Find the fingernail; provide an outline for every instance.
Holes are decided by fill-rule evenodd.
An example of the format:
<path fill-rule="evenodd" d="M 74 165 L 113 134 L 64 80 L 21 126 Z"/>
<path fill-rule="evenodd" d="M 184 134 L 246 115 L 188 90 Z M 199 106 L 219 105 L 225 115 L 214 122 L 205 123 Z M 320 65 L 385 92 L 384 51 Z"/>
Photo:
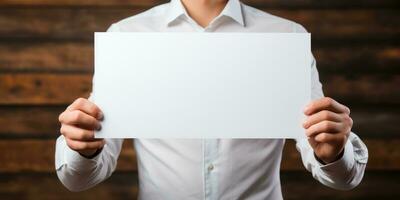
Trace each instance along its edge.
<path fill-rule="evenodd" d="M 104 119 L 104 115 L 102 111 L 101 110 L 98 114 L 98 118 L 99 120 L 103 120 Z"/>
<path fill-rule="evenodd" d="M 308 116 L 310 111 L 308 110 L 311 108 L 307 107 L 304 109 L 304 114 Z"/>
<path fill-rule="evenodd" d="M 307 115 L 307 112 L 309 108 L 308 104 L 304 109 L 303 111 L 305 115 L 306 113 Z"/>
<path fill-rule="evenodd" d="M 101 124 L 98 124 L 97 128 L 95 129 L 98 131 L 100 131 L 102 128 Z"/>
<path fill-rule="evenodd" d="M 303 125 L 303 128 L 306 128 L 307 121 L 304 121 L 302 125 Z"/>

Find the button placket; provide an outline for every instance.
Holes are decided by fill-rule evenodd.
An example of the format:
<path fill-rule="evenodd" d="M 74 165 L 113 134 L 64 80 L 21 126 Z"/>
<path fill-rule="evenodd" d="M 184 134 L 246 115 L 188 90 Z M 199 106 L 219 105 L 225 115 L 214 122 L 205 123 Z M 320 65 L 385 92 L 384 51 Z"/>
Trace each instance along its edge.
<path fill-rule="evenodd" d="M 208 200 L 213 200 L 218 198 L 217 193 L 218 188 L 216 187 L 218 186 L 217 173 L 215 173 L 215 163 L 218 156 L 218 143 L 217 139 L 205 139 L 204 141 L 203 139 L 204 145 L 204 179 L 205 199 Z"/>

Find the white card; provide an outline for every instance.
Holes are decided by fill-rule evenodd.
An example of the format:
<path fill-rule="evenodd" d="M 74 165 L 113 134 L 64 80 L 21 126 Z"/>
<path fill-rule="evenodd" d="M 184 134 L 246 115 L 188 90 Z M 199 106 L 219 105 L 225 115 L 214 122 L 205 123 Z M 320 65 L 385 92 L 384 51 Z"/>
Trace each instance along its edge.
<path fill-rule="evenodd" d="M 302 123 L 305 118 L 303 111 L 311 96 L 311 45 L 309 33 L 95 33 L 95 69 L 92 99 L 102 110 L 105 116 L 101 130 L 96 133 L 96 138 L 296 138 L 305 137 Z"/>

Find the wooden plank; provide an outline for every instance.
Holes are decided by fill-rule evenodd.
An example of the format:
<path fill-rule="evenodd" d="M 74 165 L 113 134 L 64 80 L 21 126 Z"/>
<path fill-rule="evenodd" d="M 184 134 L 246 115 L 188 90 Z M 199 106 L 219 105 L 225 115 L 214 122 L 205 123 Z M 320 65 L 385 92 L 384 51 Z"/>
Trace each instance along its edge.
<path fill-rule="evenodd" d="M 243 0 L 244 3 L 254 6 L 261 7 L 328 7 L 390 7 L 398 7 L 399 5 L 398 1 L 394 0 L 354 0 L 350 2 L 331 0 L 320 1 L 300 0 L 293 1 L 271 0 Z M 88 0 L 84 1 L 74 0 L 60 0 L 56 1 L 50 0 L 3 0 L 0 5 L 1 6 L 152 6 L 168 2 L 167 0 Z"/>
<path fill-rule="evenodd" d="M 0 140 L 0 152 L 4 152 L 0 156 L 1 161 L 0 164 L 0 173 L 21 172 L 52 172 L 55 170 L 54 163 L 55 140 Z M 369 150 L 370 154 L 367 170 L 400 170 L 400 150 L 398 147 L 400 144 L 400 139 L 385 140 L 371 139 L 364 140 Z M 293 141 L 289 139 L 283 152 L 283 158 L 281 168 L 282 170 L 287 171 L 305 170 L 300 160 L 300 156 L 296 149 Z M 136 155 L 130 140 L 124 143 L 124 147 L 118 162 L 117 171 L 137 171 L 137 166 L 135 156 Z"/>
<path fill-rule="evenodd" d="M 0 38 L 31 39 L 29 38 L 44 39 L 64 39 L 93 40 L 93 32 L 100 31 L 105 31 L 110 24 L 143 11 L 146 8 L 134 8 L 55 8 L 40 9 L 32 8 L 17 8 L 3 9 L 0 13 Z M 400 17 L 397 10 L 393 9 L 348 9 L 342 10 L 333 9 L 315 10 L 305 9 L 295 10 L 273 9 L 266 9 L 272 13 L 293 20 L 305 26 L 309 32 L 313 33 L 313 39 L 318 40 L 326 39 L 333 40 L 344 40 L 348 41 L 355 40 L 371 41 L 376 40 L 393 40 L 399 36 L 400 32 Z"/>
<path fill-rule="evenodd" d="M 0 47 L 0 72 L 61 72 L 93 72 L 93 57 L 94 59 L 93 43 L 85 42 L 42 42 L 16 42 L 8 43 L 4 42 Z"/>
<path fill-rule="evenodd" d="M 367 170 L 399 170 L 400 164 L 399 160 L 400 158 L 400 149 L 398 148 L 400 140 L 395 139 L 391 140 L 367 139 L 362 139 L 368 148 L 369 156 L 367 167 Z M 304 169 L 301 160 L 300 156 L 298 152 L 295 147 L 295 142 L 292 140 L 287 140 L 285 146 L 283 153 L 283 157 L 281 167 L 282 170 L 300 170 Z"/>
<path fill-rule="evenodd" d="M 356 45 L 339 44 L 331 46 L 320 46 L 313 44 L 313 53 L 317 63 L 317 67 L 320 73 L 326 73 L 333 74 L 331 73 L 352 74 L 367 74 L 365 73 L 381 74 L 398 73 L 400 68 L 400 46 L 384 45 L 381 44 L 377 45 L 370 44 Z"/>
<path fill-rule="evenodd" d="M 1 115 L 0 120 L 0 138 L 18 139 L 19 138 L 57 138 L 60 125 L 58 121 L 58 116 L 68 105 L 62 106 L 14 106 L 8 107 L 0 106 L 0 111 Z M 400 116 L 400 112 L 399 108 L 378 108 L 374 109 L 369 107 L 356 107 L 351 109 L 351 115 L 354 121 L 353 131 L 363 138 L 389 139 L 400 138 Z"/>
<path fill-rule="evenodd" d="M 145 10 L 145 8 L 127 8 L 123 9 L 107 8 L 98 9 L 82 8 L 50 8 L 46 9 L 26 8 L 12 8 L 0 10 L 0 38 L 25 38 L 64 39 L 93 40 L 93 33 L 96 32 L 106 31 L 111 24 L 125 18 L 139 13 L 140 12 Z"/>
<path fill-rule="evenodd" d="M 36 107 L 20 106 L 18 107 L 0 107 L 0 111 L 1 115 L 0 120 L 0 138 L 56 138 L 59 134 L 60 123 L 58 121 L 58 117 L 60 113 L 64 111 L 67 106 L 48 107 L 50 106 Z"/>
<path fill-rule="evenodd" d="M 74 199 L 89 200 L 94 199 L 101 200 L 116 199 L 136 199 L 138 190 L 138 181 L 137 174 L 129 172 L 125 173 L 118 172 L 113 174 L 110 178 L 91 189 L 83 192 L 76 193 L 70 192 L 62 186 L 60 182 L 54 173 L 22 173 L 0 174 L 0 199 L 32 199 L 30 200 L 55 199 L 67 200 Z M 281 178 L 282 192 L 285 199 L 290 200 L 319 200 L 323 199 L 336 200 L 354 200 L 399 199 L 400 197 L 400 190 L 397 189 L 400 187 L 400 171 L 371 171 L 366 173 L 362 182 L 359 186 L 350 191 L 337 191 L 324 186 L 313 179 L 310 173 L 304 172 L 281 172 Z"/>
<path fill-rule="evenodd" d="M 321 74 L 321 82 L 324 83 L 324 88 L 325 96 L 329 96 L 345 104 L 352 104 L 352 102 L 356 102 L 360 104 L 367 103 L 381 104 L 381 105 L 386 103 L 391 104 L 398 104 L 400 101 L 400 75 L 397 74 L 392 76 L 390 75 L 357 75 L 357 74 L 346 76 L 335 75 L 331 76 L 323 74 Z"/>
<path fill-rule="evenodd" d="M 54 74 L 0 74 L 0 97 L 1 95 L 0 104 L 58 104 L 68 104 L 78 97 L 88 97 L 91 90 L 91 75 L 77 74 L 68 74 L 64 75 Z"/>
<path fill-rule="evenodd" d="M 0 105 L 44 105 L 48 104 L 53 105 L 65 105 L 70 103 L 78 97 L 88 97 L 91 90 L 92 76 L 87 74 L 61 74 L 43 73 L 39 74 L 33 73 L 19 74 L 5 73 L 0 75 Z M 400 75 L 363 75 L 345 76 L 337 75 L 327 76 L 322 73 L 321 79 L 324 84 L 324 90 L 327 96 L 333 97 L 344 103 L 349 104 L 353 102 L 361 103 L 400 104 Z"/>
<path fill-rule="evenodd" d="M 0 152 L 4 152 L 0 156 L 3 160 L 0 164 L 0 173 L 19 172 L 54 172 L 55 170 L 54 160 L 55 152 L 55 140 L 0 140 Z M 137 168 L 135 152 L 133 149 L 132 142 L 130 141 L 126 141 L 123 146 L 123 150 L 120 155 L 118 162 L 117 171 L 136 171 Z"/>
<path fill-rule="evenodd" d="M 351 199 L 358 200 L 371 200 L 384 199 L 391 200 L 400 199 L 400 190 L 396 189 L 400 187 L 400 171 L 368 171 L 364 176 L 363 181 L 354 189 L 350 191 L 340 191 L 328 188 L 322 185 L 318 182 L 310 178 L 310 174 L 299 172 L 289 172 L 281 173 L 282 191 L 284 199 L 291 200 L 321 200 L 325 199 L 334 200 L 344 200 L 342 199 L 351 200 Z"/>
<path fill-rule="evenodd" d="M 91 189 L 81 192 L 69 192 L 61 183 L 54 172 L 50 173 L 27 173 L 5 174 L 0 174 L 0 199 L 28 199 L 32 200 L 53 199 L 65 200 L 78 199 L 86 199 L 90 200 L 94 199 L 98 200 L 115 199 L 135 199 L 138 193 L 137 174 L 135 173 L 117 173 L 102 183 Z"/>
<path fill-rule="evenodd" d="M 400 123 L 400 110 L 395 108 L 389 108 L 385 109 L 379 108 L 361 108 L 357 108 L 351 109 L 351 116 L 354 121 L 353 131 L 362 138 L 373 138 L 382 139 L 397 138 L 400 134 L 400 126 L 398 126 Z M 371 105 L 367 107 L 372 107 Z"/>
<path fill-rule="evenodd" d="M 394 41 L 400 35 L 400 16 L 397 10 L 380 10 L 376 9 L 372 10 L 352 10 L 296 10 L 292 11 L 280 10 L 266 10 L 266 11 L 278 16 L 292 20 L 304 26 L 312 35 L 313 40 L 345 40 L 349 42 L 361 40 L 366 40 L 369 44 L 375 39 L 379 39 L 381 40 L 385 38 L 390 41 Z M 392 23 L 386 23 L 387 21 L 391 21 L 392 16 L 396 22 Z M 382 29 L 378 31 L 375 29 Z"/>
<path fill-rule="evenodd" d="M 91 73 L 93 70 L 93 43 L 89 42 L 4 42 L 0 47 L 0 72 L 81 72 L 86 72 Z M 369 73 L 387 74 L 400 72 L 400 47 L 393 45 L 350 45 L 345 42 L 340 45 L 330 46 L 322 46 L 314 45 L 313 51 L 317 61 L 318 68 L 321 73 L 329 73 L 354 74 L 355 72 L 364 74 Z"/>

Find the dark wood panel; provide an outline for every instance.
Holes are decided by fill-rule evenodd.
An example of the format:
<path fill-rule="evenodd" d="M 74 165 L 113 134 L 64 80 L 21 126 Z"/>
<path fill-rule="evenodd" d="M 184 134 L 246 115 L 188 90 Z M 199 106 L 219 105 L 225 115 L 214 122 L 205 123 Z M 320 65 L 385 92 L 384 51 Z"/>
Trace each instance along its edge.
<path fill-rule="evenodd" d="M 80 200 L 86 199 L 90 200 L 97 199 L 95 200 L 122 199 L 136 199 L 138 191 L 137 177 L 137 173 L 117 173 L 102 183 L 93 188 L 83 192 L 74 193 L 67 190 L 58 179 L 54 171 L 50 173 L 0 173 L 0 199 L 22 199 L 39 200 L 46 199 L 69 200 L 73 199 Z"/>
<path fill-rule="evenodd" d="M 331 46 L 320 46 L 313 44 L 313 53 L 317 63 L 317 67 L 320 73 L 330 74 L 334 73 L 349 74 L 363 74 L 367 73 L 380 74 L 388 74 L 399 73 L 400 65 L 400 45 L 381 45 L 383 44 L 375 45 L 371 44 L 359 45 L 338 44 Z"/>
<path fill-rule="evenodd" d="M 64 111 L 67 105 L 63 106 L 54 106 L 30 107 L 26 106 L 10 107 L 0 107 L 0 111 L 1 115 L 0 120 L 0 138 L 18 138 L 22 139 L 27 138 L 56 138 L 58 135 L 60 124 L 58 121 L 58 117 L 60 113 Z"/>
<path fill-rule="evenodd" d="M 110 24 L 138 13 L 146 8 L 76 8 L 78 9 L 65 8 L 37 9 L 33 8 L 12 8 L 8 9 L 3 9 L 0 13 L 0 38 L 30 38 L 53 39 L 81 39 L 92 40 L 94 31 L 105 31 Z M 269 9 L 267 11 L 280 16 L 293 20 L 303 25 L 313 34 L 313 38 L 317 40 L 325 39 L 334 40 L 366 40 L 370 42 L 374 40 L 389 40 L 397 38 L 400 33 L 400 17 L 398 10 L 390 9 L 374 10 L 368 9 L 362 10 L 342 9 L 338 10 L 334 9 L 318 10 L 303 9 L 299 10 Z"/>
<path fill-rule="evenodd" d="M 29 43 L 21 41 L 19 42 L 10 42 L 12 43 L 3 42 L 0 46 L 0 72 L 25 72 L 29 71 L 36 72 L 62 72 L 66 73 L 71 72 L 93 72 L 93 57 L 94 59 L 93 43 L 85 42 L 55 42 L 51 43 L 37 42 L 31 42 Z"/>
<path fill-rule="evenodd" d="M 11 172 L 54 172 L 55 170 L 54 160 L 55 152 L 55 140 L 32 140 L 26 139 L 24 140 L 0 140 L 0 152 L 8 152 L 6 153 L 2 153 L 0 156 L 3 160 L 0 164 L 0 173 Z M 135 151 L 133 150 L 132 141 L 125 141 L 124 143 L 123 150 L 120 155 L 118 163 L 117 171 L 136 171 L 137 168 L 136 161 Z"/>
<path fill-rule="evenodd" d="M 366 139 L 362 139 L 366 145 L 368 149 L 369 154 L 369 158 L 367 166 L 367 170 L 397 170 L 400 166 L 400 151 L 399 144 L 400 140 L 395 139 L 391 140 L 380 140 Z M 295 142 L 292 140 L 288 140 L 285 146 L 283 153 L 283 157 L 281 167 L 281 169 L 288 170 L 297 170 L 304 169 L 303 165 L 302 165 L 300 156 L 295 147 Z"/>
<path fill-rule="evenodd" d="M 289 172 L 281 173 L 282 190 L 284 199 L 291 200 L 319 200 L 323 199 L 336 200 L 375 200 L 379 199 L 392 200 L 400 199 L 400 191 L 396 188 L 400 188 L 400 171 L 367 171 L 361 184 L 351 191 L 339 191 L 323 186 L 317 181 L 310 178 L 310 174 L 298 172 Z"/>
<path fill-rule="evenodd" d="M 100 200 L 105 199 L 136 199 L 138 190 L 137 178 L 137 174 L 128 172 L 124 173 L 118 172 L 112 175 L 109 179 L 89 190 L 77 193 L 70 192 L 62 186 L 54 173 L 24 173 L 0 174 L 0 199 L 30 199 L 34 200 L 49 199 L 77 199 L 81 200 L 88 199 L 95 199 Z M 311 174 L 304 172 L 281 172 L 281 178 L 282 190 L 284 198 L 288 200 L 318 200 L 322 199 L 337 200 L 374 200 L 379 199 L 392 200 L 396 200 L 400 198 L 400 190 L 397 189 L 400 187 L 400 171 L 388 171 L 384 172 L 376 171 L 370 171 L 365 174 L 362 184 L 350 191 L 337 191 L 324 186 L 312 178 Z"/>
<path fill-rule="evenodd" d="M 243 0 L 242 2 L 253 6 L 262 7 L 347 7 L 399 7 L 398 1 L 394 0 L 354 0 L 350 2 L 333 0 L 317 1 L 319 0 L 298 0 L 294 1 L 270 0 Z M 157 5 L 163 3 L 170 2 L 167 0 L 88 0 L 84 1 L 74 0 L 60 0 L 56 1 L 52 0 L 3 0 L 0 5 L 1 6 L 152 6 Z"/>
<path fill-rule="evenodd" d="M 281 17 L 292 20 L 304 26 L 312 35 L 313 41 L 328 40 L 344 40 L 350 43 L 361 40 L 367 40 L 367 43 L 371 43 L 376 39 L 383 40 L 381 39 L 394 40 L 400 35 L 400 15 L 398 14 L 398 10 L 381 10 L 375 9 L 373 10 L 296 10 L 292 11 L 280 10 L 266 10 L 266 11 Z M 331 43 L 333 46 L 336 42 Z"/>
<path fill-rule="evenodd" d="M 5 42 L 0 45 L 0 72 L 25 72 L 29 71 L 40 72 L 55 72 L 59 73 L 66 72 L 93 72 L 93 43 L 89 42 L 22 42 Z M 372 73 L 387 74 L 400 72 L 400 46 L 390 45 L 350 45 L 345 42 L 340 45 L 330 46 L 321 46 L 315 45 L 313 51 L 317 61 L 319 71 L 322 73 L 335 73 L 350 74 L 355 73 L 359 74 Z"/>
<path fill-rule="evenodd" d="M 0 138 L 18 139 L 27 138 L 57 138 L 59 126 L 58 116 L 68 105 L 63 106 L 22 106 L 0 107 L 0 111 L 1 115 L 0 120 Z M 400 138 L 400 117 L 400 108 L 378 108 L 376 109 L 368 107 L 357 107 L 352 110 L 351 115 L 354 121 L 353 131 L 363 138 L 391 139 L 396 138 Z"/>
<path fill-rule="evenodd" d="M 91 75 L 75 74 L 62 74 L 64 75 L 56 74 L 0 74 L 0 97 L 1 95 L 0 104 L 64 104 L 68 104 L 78 97 L 88 97 L 91 90 L 92 77 Z"/>
<path fill-rule="evenodd" d="M 351 109 L 351 116 L 354 121 L 353 130 L 356 134 L 363 138 L 377 138 L 384 139 L 397 138 L 400 134 L 400 110 L 397 108 L 388 108 L 384 109 L 380 108 L 371 108 L 375 106 L 368 106 L 368 108 L 364 108 L 362 107 Z"/>
<path fill-rule="evenodd" d="M 29 172 L 50 172 L 54 171 L 54 160 L 55 140 L 0 140 L 0 152 L 8 152 L 0 154 L 0 173 L 28 171 Z M 369 149 L 370 155 L 367 170 L 400 170 L 400 150 L 398 147 L 400 144 L 400 139 L 393 139 L 389 141 L 381 140 L 368 139 L 364 141 Z M 294 141 L 288 140 L 283 152 L 282 171 L 305 170 L 300 160 L 299 154 L 295 148 Z M 132 146 L 131 140 L 124 142 L 124 147 L 118 162 L 117 171 L 137 171 L 135 152 Z"/>
<path fill-rule="evenodd" d="M 56 74 L 46 73 L 38 74 L 34 73 L 20 74 L 5 73 L 0 75 L 0 96 L 3 96 L 0 100 L 0 105 L 21 105 L 28 104 L 43 105 L 47 104 L 56 105 L 63 105 L 68 104 L 78 97 L 88 97 L 91 90 L 92 76 L 85 74 Z M 361 103 L 400 104 L 400 75 L 367 75 L 363 76 L 355 74 L 352 76 L 343 76 L 339 75 L 325 76 L 320 76 L 324 85 L 324 90 L 327 96 L 330 96 L 344 103 L 349 104 L 353 102 Z"/>
<path fill-rule="evenodd" d="M 5 38 L 31 38 L 54 39 L 93 39 L 94 32 L 98 32 L 105 31 L 113 23 L 129 16 L 134 15 L 146 9 L 147 8 L 128 8 L 124 9 L 106 8 L 99 9 L 81 8 L 74 9 L 64 8 L 54 8 L 42 9 L 30 8 L 6 9 L 0 11 L 0 37 Z M 20 22 L 24 20 L 24 24 Z"/>
<path fill-rule="evenodd" d="M 367 103 L 380 104 L 381 106 L 386 103 L 391 104 L 398 104 L 400 101 L 400 75 L 371 75 L 365 76 L 354 73 L 354 75 L 344 76 L 336 75 L 330 76 L 325 74 L 321 74 L 321 81 L 324 85 L 323 89 L 326 95 L 334 98 L 347 105 L 350 104 L 360 104 Z"/>

